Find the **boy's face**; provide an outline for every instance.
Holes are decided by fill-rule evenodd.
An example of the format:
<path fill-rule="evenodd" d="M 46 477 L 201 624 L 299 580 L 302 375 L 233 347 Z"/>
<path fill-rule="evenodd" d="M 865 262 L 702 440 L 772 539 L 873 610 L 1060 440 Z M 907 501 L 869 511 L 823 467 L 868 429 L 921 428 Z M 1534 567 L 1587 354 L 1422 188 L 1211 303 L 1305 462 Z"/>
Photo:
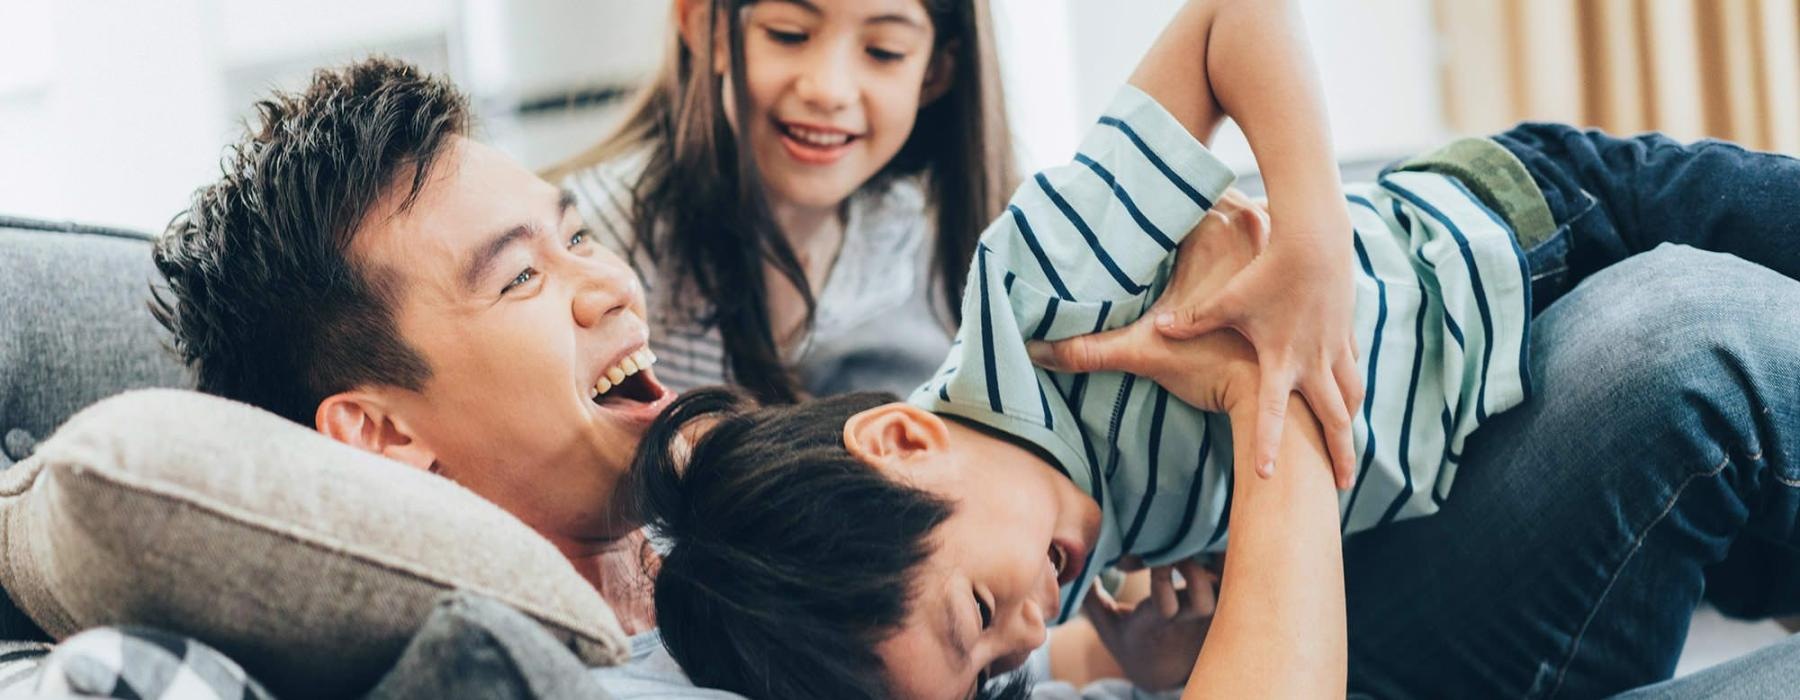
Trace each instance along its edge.
<path fill-rule="evenodd" d="M 597 380 L 624 363 L 641 364 L 647 339 L 643 294 L 632 269 L 590 237 L 564 194 L 495 149 L 461 137 L 447 148 L 412 207 L 404 212 L 377 206 L 352 251 L 393 281 L 395 322 L 404 341 L 423 355 L 433 374 L 418 392 L 384 388 L 381 400 L 426 452 L 433 467 L 556 539 L 605 539 L 627 526 L 612 506 L 622 500 L 618 487 L 642 432 L 673 395 L 657 385 L 651 370 L 640 370 L 595 400 Z"/>
<path fill-rule="evenodd" d="M 1076 577 L 1099 534 L 1101 510 L 1090 497 L 1040 457 L 1005 440 L 904 404 L 892 404 L 861 413 L 846 424 L 846 442 L 852 451 L 897 479 L 953 502 L 953 514 L 933 532 L 931 553 L 913 580 L 908 615 L 898 632 L 877 648 L 902 698 L 959 698 L 969 696 L 981 678 L 1013 670 L 1047 639 L 1047 627 L 1060 613 L 1060 586 Z"/>
<path fill-rule="evenodd" d="M 919 0 L 785 0 L 752 3 L 743 15 L 746 78 L 752 109 L 747 126 L 750 143 L 770 197 L 775 202 L 814 208 L 835 208 L 890 162 L 910 136 L 925 94 L 926 74 L 933 61 L 935 34 L 931 20 Z M 735 124 L 738 118 L 728 100 L 727 109 Z"/>

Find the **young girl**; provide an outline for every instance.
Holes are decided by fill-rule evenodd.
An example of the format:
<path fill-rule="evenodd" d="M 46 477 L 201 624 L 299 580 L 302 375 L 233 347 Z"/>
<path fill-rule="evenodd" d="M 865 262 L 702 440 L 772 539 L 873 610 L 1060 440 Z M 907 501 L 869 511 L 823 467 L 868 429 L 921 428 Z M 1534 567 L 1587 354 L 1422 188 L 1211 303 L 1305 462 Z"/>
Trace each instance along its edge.
<path fill-rule="evenodd" d="M 662 379 L 677 391 L 707 384 L 738 383 L 762 400 L 781 402 L 858 388 L 902 390 L 926 378 L 949 346 L 955 310 L 975 239 L 1015 184 L 985 0 L 814 0 L 810 1 L 676 0 L 670 54 L 661 71 L 614 134 L 548 176 L 573 192 L 588 223 L 636 268 L 649 290 L 652 342 Z"/>
<path fill-rule="evenodd" d="M 647 287 L 661 378 L 677 391 L 708 384 L 737 383 L 765 402 L 873 388 L 903 393 L 927 377 L 948 348 L 976 238 L 1015 186 L 986 0 L 676 0 L 670 53 L 659 75 L 613 135 L 548 175 L 575 193 L 585 219 L 636 268 Z M 1297 388 L 1314 408 L 1326 430 L 1340 489 L 1348 487 L 1353 466 L 1350 415 L 1362 399 L 1351 334 L 1349 239 L 1323 106 L 1294 3 L 1190 3 L 1183 15 L 1216 15 L 1217 36 L 1169 34 L 1162 41 L 1194 47 L 1208 41 L 1251 60 L 1227 67 L 1195 66 L 1191 87 L 1240 120 L 1268 183 L 1274 233 L 1269 251 L 1211 300 L 1165 313 L 1160 325 L 1173 336 L 1190 337 L 1221 326 L 1236 327 L 1256 347 L 1263 372 L 1254 453 L 1261 474 L 1270 473 L 1288 395 Z M 1236 79 L 1211 86 L 1204 76 L 1226 67 Z"/>

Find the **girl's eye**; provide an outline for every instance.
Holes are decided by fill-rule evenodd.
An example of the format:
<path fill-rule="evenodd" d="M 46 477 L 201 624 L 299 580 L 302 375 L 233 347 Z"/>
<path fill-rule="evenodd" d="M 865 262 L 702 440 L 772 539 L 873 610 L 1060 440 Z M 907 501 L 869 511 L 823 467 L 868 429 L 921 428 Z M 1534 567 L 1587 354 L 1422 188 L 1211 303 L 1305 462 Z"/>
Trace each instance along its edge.
<path fill-rule="evenodd" d="M 872 58 L 878 62 L 885 63 L 891 63 L 900 61 L 906 57 L 906 54 L 872 47 L 866 50 L 867 54 Z"/>
<path fill-rule="evenodd" d="M 797 31 L 793 31 L 771 28 L 766 28 L 765 30 L 770 39 L 779 44 L 788 45 L 797 45 L 803 43 L 808 37 L 806 33 Z"/>
<path fill-rule="evenodd" d="M 570 239 L 568 245 L 571 248 L 589 241 L 591 237 L 591 230 L 586 228 L 576 231 Z"/>
<path fill-rule="evenodd" d="M 534 269 L 528 268 L 522 271 L 505 286 L 502 290 L 503 295 L 522 285 L 527 283 L 535 277 L 537 273 Z"/>
<path fill-rule="evenodd" d="M 978 608 L 981 624 L 981 629 L 986 630 L 991 627 L 993 614 L 992 610 L 986 601 L 977 594 L 975 598 Z"/>

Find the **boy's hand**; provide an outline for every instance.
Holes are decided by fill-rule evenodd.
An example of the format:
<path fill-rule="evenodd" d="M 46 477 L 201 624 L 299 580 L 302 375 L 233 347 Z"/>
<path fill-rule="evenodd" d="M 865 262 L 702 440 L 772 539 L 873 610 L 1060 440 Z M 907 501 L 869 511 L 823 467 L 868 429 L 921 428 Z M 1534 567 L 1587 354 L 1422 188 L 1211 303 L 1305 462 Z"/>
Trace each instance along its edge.
<path fill-rule="evenodd" d="M 1265 251 L 1217 290 L 1190 302 L 1167 305 L 1156 313 L 1156 327 L 1165 337 L 1185 341 L 1226 327 L 1240 332 L 1255 347 L 1261 379 L 1256 401 L 1253 453 L 1259 475 L 1272 476 L 1289 394 L 1297 390 L 1310 405 L 1324 429 L 1338 488 L 1349 489 L 1355 476 L 1352 417 L 1363 401 L 1364 387 L 1357 370 L 1357 355 L 1352 326 L 1355 299 L 1349 221 L 1340 201 L 1310 210 L 1277 209 L 1272 224 L 1277 231 Z"/>
<path fill-rule="evenodd" d="M 1216 603 L 1217 574 L 1196 562 L 1189 560 L 1170 566 L 1152 568 L 1152 596 L 1134 604 L 1119 604 L 1097 585 L 1083 602 L 1083 611 L 1102 643 L 1134 686 L 1144 690 L 1157 691 L 1181 687 L 1188 679 L 1210 627 Z M 1185 584 L 1178 588 L 1171 577 L 1176 570 L 1181 574 Z"/>

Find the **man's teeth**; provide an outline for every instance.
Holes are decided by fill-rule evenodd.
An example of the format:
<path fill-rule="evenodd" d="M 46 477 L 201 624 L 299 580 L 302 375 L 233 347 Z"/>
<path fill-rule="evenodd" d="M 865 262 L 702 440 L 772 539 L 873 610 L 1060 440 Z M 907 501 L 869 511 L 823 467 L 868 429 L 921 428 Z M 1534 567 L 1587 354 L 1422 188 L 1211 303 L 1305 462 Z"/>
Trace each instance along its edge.
<path fill-rule="evenodd" d="M 617 365 L 606 370 L 593 388 L 592 398 L 597 399 L 625 380 L 626 378 L 652 366 L 656 361 L 656 357 L 648 348 L 644 348 L 628 355 Z"/>
<path fill-rule="evenodd" d="M 838 132 L 828 132 L 813 130 L 797 126 L 787 125 L 787 133 L 795 139 L 811 145 L 823 147 L 831 147 L 840 146 L 848 142 L 850 138 L 849 134 Z"/>

